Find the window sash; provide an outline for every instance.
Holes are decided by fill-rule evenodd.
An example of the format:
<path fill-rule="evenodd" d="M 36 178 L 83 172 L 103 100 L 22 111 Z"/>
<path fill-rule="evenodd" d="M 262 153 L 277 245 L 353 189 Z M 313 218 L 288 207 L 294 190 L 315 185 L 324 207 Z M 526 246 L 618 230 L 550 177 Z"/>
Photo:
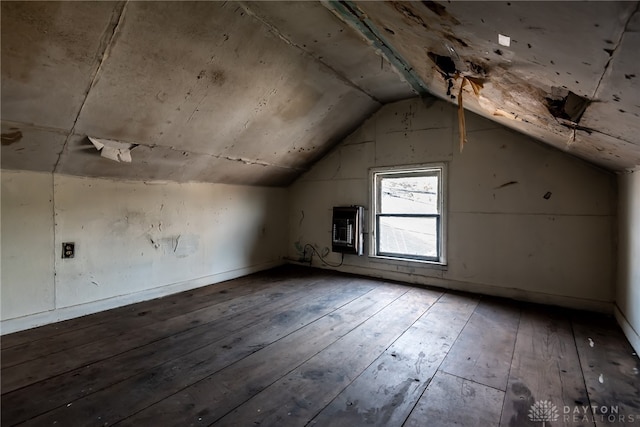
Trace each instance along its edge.
<path fill-rule="evenodd" d="M 375 213 L 375 225 L 376 229 L 375 234 L 375 247 L 376 255 L 378 256 L 402 259 L 406 259 L 426 261 L 434 261 L 439 262 L 441 259 L 441 254 L 442 246 L 441 241 L 442 235 L 441 218 L 441 214 L 389 214 Z M 436 218 L 436 256 L 424 256 L 394 252 L 385 252 L 380 250 L 380 219 L 385 217 L 392 218 L 398 217 L 411 218 Z"/>
<path fill-rule="evenodd" d="M 382 212 L 382 181 L 385 179 L 410 178 L 423 177 L 437 177 L 438 181 L 438 185 L 436 191 L 437 198 L 438 200 L 436 206 L 438 215 L 442 214 L 442 200 L 443 194 L 442 171 L 441 167 L 436 169 L 433 168 L 429 169 L 409 171 L 405 170 L 396 172 L 392 171 L 375 173 L 375 191 L 376 195 L 375 206 L 375 214 L 391 214 L 402 215 L 402 212 Z M 422 215 L 435 215 L 423 213 Z"/>

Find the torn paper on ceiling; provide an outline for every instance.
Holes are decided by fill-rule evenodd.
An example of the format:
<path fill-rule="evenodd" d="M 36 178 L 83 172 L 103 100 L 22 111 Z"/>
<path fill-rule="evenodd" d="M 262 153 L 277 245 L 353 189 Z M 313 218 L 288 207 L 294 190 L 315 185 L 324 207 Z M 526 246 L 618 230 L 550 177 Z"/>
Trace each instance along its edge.
<path fill-rule="evenodd" d="M 138 146 L 135 144 L 111 140 L 95 138 L 89 136 L 88 138 L 97 150 L 101 152 L 101 156 L 117 162 L 122 162 L 131 163 L 132 160 L 131 155 L 131 150 Z"/>

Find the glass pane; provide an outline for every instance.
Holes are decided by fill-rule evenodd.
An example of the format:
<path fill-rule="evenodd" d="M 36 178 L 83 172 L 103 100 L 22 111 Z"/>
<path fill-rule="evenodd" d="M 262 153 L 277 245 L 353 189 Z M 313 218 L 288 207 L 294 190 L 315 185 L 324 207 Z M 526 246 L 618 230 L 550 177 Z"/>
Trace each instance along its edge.
<path fill-rule="evenodd" d="M 388 253 L 424 257 L 431 257 L 435 258 L 438 256 L 437 229 L 437 218 L 431 217 L 424 218 L 402 217 L 378 217 L 379 221 L 379 227 L 378 236 L 379 246 L 378 251 L 381 253 Z"/>
<path fill-rule="evenodd" d="M 380 183 L 380 213 L 419 213 L 434 214 L 438 213 L 438 176 L 417 176 L 415 177 L 381 178 Z"/>

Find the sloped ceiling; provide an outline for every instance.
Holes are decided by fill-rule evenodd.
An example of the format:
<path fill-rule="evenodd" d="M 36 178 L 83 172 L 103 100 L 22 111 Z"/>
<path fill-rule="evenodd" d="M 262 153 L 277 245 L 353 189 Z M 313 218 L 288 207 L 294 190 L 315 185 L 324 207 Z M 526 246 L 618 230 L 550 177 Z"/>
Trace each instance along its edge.
<path fill-rule="evenodd" d="M 415 95 L 412 89 L 387 62 L 372 49 L 367 42 L 319 3 L 291 5 L 274 3 L 263 13 L 275 22 L 289 23 L 285 32 L 253 13 L 252 5 L 230 2 L 2 2 L 2 164 L 3 168 L 50 171 L 78 175 L 150 180 L 197 181 L 266 185 L 286 185 L 385 102 Z M 131 163 L 120 163 L 102 157 L 86 136 L 135 144 Z"/>
<path fill-rule="evenodd" d="M 616 172 L 640 165 L 640 99 L 638 63 L 640 16 L 637 2 L 540 3 L 522 2 L 157 2 L 2 2 L 2 167 L 124 179 L 220 182 L 261 185 L 287 185 L 383 104 L 408 97 L 434 95 L 455 103 L 463 75 L 484 83 L 479 98 L 465 88 L 464 107 Z M 102 157 L 86 136 L 134 144 L 131 163 L 118 162 Z M 498 45 L 498 33 L 510 37 L 509 47 Z"/>
<path fill-rule="evenodd" d="M 373 34 L 372 40 L 391 49 L 407 66 L 429 93 L 456 103 L 463 77 L 467 76 L 482 84 L 479 96 L 475 96 L 470 86 L 465 87 L 462 97 L 466 108 L 606 168 L 617 171 L 634 168 L 640 165 L 640 17 L 639 2 L 534 2 L 530 1 L 376 2 L 346 2 L 332 3 L 333 9 L 347 21 Z M 500 35 L 509 38 L 508 47 L 498 43 Z"/>

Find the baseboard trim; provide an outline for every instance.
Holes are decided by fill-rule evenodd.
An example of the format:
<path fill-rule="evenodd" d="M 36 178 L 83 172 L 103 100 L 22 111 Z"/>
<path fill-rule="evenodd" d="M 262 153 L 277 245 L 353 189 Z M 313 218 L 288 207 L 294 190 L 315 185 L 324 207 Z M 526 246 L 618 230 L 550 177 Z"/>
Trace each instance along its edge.
<path fill-rule="evenodd" d="M 410 274 L 402 272 L 344 264 L 338 268 L 314 265 L 313 267 L 338 271 L 360 275 L 404 282 L 418 285 L 431 286 L 454 290 L 499 297 L 540 304 L 550 305 L 609 314 L 613 314 L 613 303 L 611 302 L 542 293 L 513 288 L 509 288 L 492 285 L 460 281 L 431 276 L 416 274 Z M 289 264 L 304 265 L 309 266 L 309 264 L 285 259 Z"/>
<path fill-rule="evenodd" d="M 11 319 L 3 320 L 0 324 L 0 335 L 12 333 L 91 314 L 131 304 L 149 300 L 233 279 L 279 266 L 284 264 L 283 260 L 279 260 L 214 274 L 198 278 L 174 283 L 130 294 L 118 296 L 73 306 L 61 308 Z"/>
<path fill-rule="evenodd" d="M 628 340 L 635 351 L 637 357 L 640 357 L 640 335 L 633 327 L 628 321 L 626 317 L 616 304 L 614 304 L 614 315 L 619 325 L 623 331 Z"/>

